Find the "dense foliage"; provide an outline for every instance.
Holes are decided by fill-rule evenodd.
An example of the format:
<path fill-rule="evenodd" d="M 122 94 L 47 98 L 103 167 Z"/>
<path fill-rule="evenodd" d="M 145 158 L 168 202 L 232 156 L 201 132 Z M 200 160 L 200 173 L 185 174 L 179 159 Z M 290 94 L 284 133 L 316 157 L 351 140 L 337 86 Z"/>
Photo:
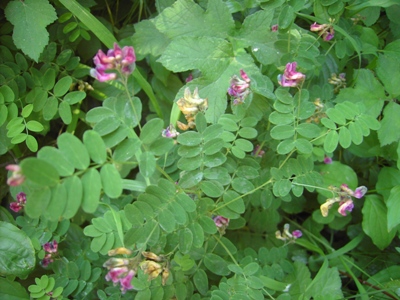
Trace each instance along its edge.
<path fill-rule="evenodd" d="M 398 299 L 400 295 L 399 239 L 400 209 L 400 81 L 400 3 L 396 0 L 161 0 L 152 1 L 131 0 L 10 0 L 1 2 L 0 55 L 0 171 L 2 205 L 0 209 L 0 299 L 242 299 Z"/>

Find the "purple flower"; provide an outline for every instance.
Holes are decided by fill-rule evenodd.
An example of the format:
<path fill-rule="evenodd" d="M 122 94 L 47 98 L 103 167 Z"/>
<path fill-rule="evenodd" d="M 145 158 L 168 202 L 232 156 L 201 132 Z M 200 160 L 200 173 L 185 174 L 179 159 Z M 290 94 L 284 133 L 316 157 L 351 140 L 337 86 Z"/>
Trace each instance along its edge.
<path fill-rule="evenodd" d="M 296 239 L 301 237 L 302 236 L 302 232 L 299 230 L 294 230 L 292 233 L 293 237 L 296 238 Z"/>
<path fill-rule="evenodd" d="M 250 81 L 251 81 L 247 74 L 242 70 L 240 70 L 241 79 L 237 76 L 236 75 L 232 76 L 230 83 L 230 87 L 228 89 L 228 93 L 233 99 L 233 103 L 234 105 L 238 105 L 244 103 L 245 98 L 250 94 Z"/>
<path fill-rule="evenodd" d="M 350 198 L 349 200 L 343 201 L 339 203 L 339 207 L 338 211 L 341 215 L 345 216 L 347 215 L 346 212 L 347 211 L 351 212 L 353 210 L 354 206 L 353 200 Z"/>
<path fill-rule="evenodd" d="M 7 183 L 10 186 L 18 186 L 22 184 L 24 182 L 25 178 L 22 173 L 20 166 L 15 164 L 11 164 L 6 166 L 6 170 L 11 171 L 12 173 L 10 177 L 8 178 Z"/>
<path fill-rule="evenodd" d="M 46 268 L 50 263 L 54 262 L 53 257 L 52 259 L 52 254 L 46 254 L 42 261 L 40 262 L 43 267 Z"/>
<path fill-rule="evenodd" d="M 13 202 L 11 203 L 10 204 L 10 209 L 17 213 L 23 208 L 23 204 L 22 206 L 21 204 L 17 202 Z"/>
<path fill-rule="evenodd" d="M 360 186 L 359 188 L 358 186 L 354 192 L 353 196 L 358 199 L 362 198 L 366 193 L 368 189 L 364 186 Z"/>
<path fill-rule="evenodd" d="M 26 194 L 23 192 L 21 192 L 17 194 L 16 197 L 17 202 L 21 204 L 26 204 Z"/>
<path fill-rule="evenodd" d="M 162 136 L 168 138 L 174 138 L 178 136 L 179 134 L 179 133 L 171 123 L 167 128 L 162 131 Z"/>
<path fill-rule="evenodd" d="M 334 30 L 333 26 L 328 24 L 324 24 L 320 25 L 320 24 L 315 23 L 310 26 L 310 31 L 317 32 L 319 32 L 319 36 L 322 36 L 325 41 L 330 41 L 334 36 Z"/>
<path fill-rule="evenodd" d="M 26 202 L 26 194 L 23 192 L 21 192 L 16 195 L 16 200 L 18 201 L 10 203 L 10 209 L 14 211 L 14 212 L 18 212 L 25 206 Z"/>
<path fill-rule="evenodd" d="M 332 158 L 325 155 L 324 160 L 323 160 L 325 164 L 332 164 L 333 161 Z"/>
<path fill-rule="evenodd" d="M 213 219 L 215 224 L 218 228 L 227 227 L 229 224 L 229 219 L 221 216 L 215 216 Z"/>
<path fill-rule="evenodd" d="M 271 31 L 274 32 L 278 31 L 278 24 L 275 24 L 271 26 Z"/>
<path fill-rule="evenodd" d="M 329 41 L 334 38 L 334 33 L 332 29 L 332 32 L 327 32 L 323 35 L 323 39 L 326 41 Z"/>
<path fill-rule="evenodd" d="M 117 74 L 109 71 L 116 71 L 121 74 L 125 76 L 129 75 L 133 72 L 135 65 L 136 58 L 135 53 L 133 47 L 126 46 L 121 49 L 115 42 L 113 49 L 108 50 L 107 55 L 101 50 L 99 50 L 93 59 L 96 68 L 90 70 L 91 76 L 102 82 L 117 79 Z"/>
<path fill-rule="evenodd" d="M 302 73 L 296 71 L 297 64 L 296 62 L 292 62 L 287 64 L 283 75 L 282 74 L 278 75 L 278 82 L 281 86 L 286 87 L 295 87 L 305 79 L 305 75 Z"/>
<path fill-rule="evenodd" d="M 325 24 L 321 24 L 323 25 L 317 24 L 316 22 L 314 23 L 310 26 L 310 30 L 314 32 L 317 32 L 325 29 L 327 25 Z"/>
<path fill-rule="evenodd" d="M 185 79 L 186 83 L 187 83 L 193 80 L 193 76 L 191 72 L 188 77 Z"/>
<path fill-rule="evenodd" d="M 125 266 L 121 267 L 117 267 L 110 269 L 108 273 L 106 274 L 105 278 L 107 281 L 111 281 L 115 284 L 119 282 L 121 277 L 125 276 L 128 272 L 129 271 L 127 267 Z"/>
<path fill-rule="evenodd" d="M 43 248 L 46 252 L 51 253 L 57 253 L 58 248 L 58 244 L 56 240 L 51 241 L 53 242 L 48 242 L 43 245 Z"/>

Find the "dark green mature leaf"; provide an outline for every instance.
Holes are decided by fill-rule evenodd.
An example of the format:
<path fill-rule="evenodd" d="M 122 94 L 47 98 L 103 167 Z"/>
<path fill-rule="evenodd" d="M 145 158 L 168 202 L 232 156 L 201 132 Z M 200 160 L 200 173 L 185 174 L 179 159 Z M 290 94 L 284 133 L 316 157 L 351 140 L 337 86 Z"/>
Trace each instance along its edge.
<path fill-rule="evenodd" d="M 230 272 L 228 268 L 228 264 L 224 259 L 217 255 L 212 253 L 207 253 L 204 259 L 204 263 L 208 270 L 215 274 L 223 276 L 229 275 Z"/>
<path fill-rule="evenodd" d="M 15 300 L 25 300 L 29 299 L 29 296 L 25 288 L 19 283 L 15 281 L 11 281 L 5 278 L 0 278 L 0 298 L 2 299 Z"/>
<path fill-rule="evenodd" d="M 66 102 L 65 101 L 61 102 L 58 108 L 59 114 L 63 122 L 68 125 L 69 124 L 71 123 L 72 119 L 72 114 L 70 105 Z"/>
<path fill-rule="evenodd" d="M 274 10 L 261 10 L 257 12 L 246 17 L 238 34 L 235 38 L 240 40 L 244 42 L 244 46 L 252 46 L 256 43 L 264 43 L 267 41 L 271 40 L 271 36 L 273 35 L 270 30 L 265 30 L 265 28 L 270 28 Z"/>
<path fill-rule="evenodd" d="M 11 1 L 7 6 L 5 12 L 7 19 L 14 25 L 13 38 L 15 45 L 31 58 L 37 62 L 40 54 L 48 43 L 49 39 L 49 35 L 45 27 L 55 21 L 57 17 L 54 7 L 46 0 L 27 0 L 23 2 L 19 1 Z"/>
<path fill-rule="evenodd" d="M 363 216 L 362 226 L 365 233 L 370 236 L 373 242 L 378 248 L 382 250 L 388 246 L 391 242 L 396 234 L 396 230 L 388 231 L 388 226 L 387 209 L 382 199 L 377 195 L 367 195 L 364 205 L 362 210 Z"/>
<path fill-rule="evenodd" d="M 83 189 L 81 180 L 76 176 L 72 176 L 70 177 L 65 179 L 63 183 L 67 192 L 67 203 L 68 203 L 64 209 L 62 216 L 66 219 L 69 219 L 73 217 L 77 212 L 82 203 Z"/>
<path fill-rule="evenodd" d="M 34 182 L 39 185 L 44 186 L 52 186 L 56 185 L 59 181 L 59 175 L 57 171 L 53 166 L 53 165 L 43 160 L 36 158 L 31 157 L 31 158 L 24 159 L 21 163 L 21 167 L 22 171 L 26 178 Z"/>
<path fill-rule="evenodd" d="M 140 171 L 143 176 L 148 177 L 152 175 L 155 171 L 156 167 L 156 160 L 153 154 L 149 152 L 143 152 L 140 156 L 139 165 Z"/>
<path fill-rule="evenodd" d="M 337 148 L 339 141 L 339 136 L 337 132 L 333 130 L 329 132 L 328 133 L 325 138 L 324 144 L 324 148 L 325 152 L 330 153 L 331 153 Z"/>
<path fill-rule="evenodd" d="M 38 158 L 47 162 L 54 166 L 60 176 L 68 176 L 72 175 L 74 171 L 74 167 L 73 166 L 59 150 L 59 149 L 53 147 L 45 146 L 39 150 L 37 156 Z"/>
<path fill-rule="evenodd" d="M 389 198 L 386 200 L 387 212 L 388 230 L 390 231 L 399 224 L 400 224 L 400 213 L 399 215 L 400 207 L 400 186 L 398 185 L 391 189 Z"/>
<path fill-rule="evenodd" d="M 29 237 L 21 230 L 15 226 L 9 223 L 0 221 L 0 273 L 4 276 L 12 275 L 13 276 L 24 276 L 30 273 L 35 266 L 35 250 Z M 5 292 L 2 287 L 0 294 Z M 5 283 L 1 281 L 2 285 Z"/>
<path fill-rule="evenodd" d="M 156 140 L 161 134 L 163 127 L 164 122 L 160 119 L 156 118 L 147 122 L 143 127 L 140 134 L 140 138 L 143 144 L 149 144 Z"/>
<path fill-rule="evenodd" d="M 179 234 L 179 249 L 181 253 L 185 254 L 189 252 L 191 250 L 193 242 L 193 235 L 192 231 L 188 228 L 184 228 L 186 229 L 181 230 Z"/>
<path fill-rule="evenodd" d="M 58 221 L 61 216 L 63 213 L 67 205 L 70 205 L 67 202 L 68 199 L 67 190 L 64 184 L 58 184 L 51 189 L 51 196 L 50 201 L 46 209 L 43 214 L 48 220 L 53 221 Z"/>
<path fill-rule="evenodd" d="M 194 273 L 193 280 L 194 284 L 199 292 L 203 295 L 207 295 L 206 294 L 208 291 L 208 279 L 207 275 L 205 271 L 201 269 L 198 269 L 195 274 Z"/>
<path fill-rule="evenodd" d="M 51 192 L 50 188 L 46 187 L 43 187 L 45 188 L 35 190 L 31 193 L 29 195 L 29 202 L 28 200 L 25 206 L 25 211 L 29 217 L 33 218 L 37 218 L 42 215 L 45 211 L 50 201 L 51 197 Z"/>
<path fill-rule="evenodd" d="M 400 139 L 400 120 L 398 117 L 400 113 L 400 105 L 394 102 L 390 102 L 385 108 L 383 112 L 384 117 L 381 122 L 381 127 L 378 131 L 378 136 L 381 146 L 384 146 L 389 144 Z"/>
<path fill-rule="evenodd" d="M 83 137 L 83 141 L 84 145 L 86 148 L 91 159 L 95 162 L 99 164 L 103 164 L 106 161 L 107 157 L 107 150 L 103 140 L 102 139 L 100 135 L 100 134 L 93 130 L 89 130 L 84 133 Z"/>

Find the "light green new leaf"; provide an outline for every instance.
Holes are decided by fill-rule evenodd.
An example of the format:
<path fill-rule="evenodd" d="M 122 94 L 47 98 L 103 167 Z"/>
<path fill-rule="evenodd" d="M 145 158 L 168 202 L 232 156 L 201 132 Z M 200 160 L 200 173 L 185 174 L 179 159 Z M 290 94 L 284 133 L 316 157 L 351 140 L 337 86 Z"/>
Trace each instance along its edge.
<path fill-rule="evenodd" d="M 400 186 L 398 185 L 391 189 L 389 198 L 386 200 L 387 212 L 388 230 L 390 231 L 399 224 L 400 224 L 400 200 L 399 202 L 400 196 Z"/>
<path fill-rule="evenodd" d="M 30 239 L 26 234 L 26 233 L 10 223 L 4 222 L 0 222 L 0 273 L 4 276 L 24 276 L 30 273 L 35 266 L 35 250 Z M 0 295 L 5 292 L 4 288 L 4 282 L 0 282 L 1 290 Z"/>
<path fill-rule="evenodd" d="M 122 181 L 121 177 L 119 173 L 113 164 L 107 164 L 102 167 L 100 172 L 103 189 L 107 196 L 111 198 L 115 198 L 119 197 L 122 193 Z"/>
<path fill-rule="evenodd" d="M 349 130 L 345 127 L 341 127 L 339 133 L 339 142 L 342 147 L 346 149 L 346 148 L 350 147 L 351 143 L 351 134 Z"/>
<path fill-rule="evenodd" d="M 57 141 L 58 147 L 61 152 L 67 159 L 76 169 L 83 170 L 88 167 L 90 162 L 90 158 L 87 149 L 79 139 L 73 135 L 69 133 L 64 133 L 58 137 Z"/>
<path fill-rule="evenodd" d="M 37 62 L 40 54 L 48 43 L 49 39 L 49 35 L 45 27 L 57 19 L 57 15 L 53 6 L 49 4 L 48 0 L 26 0 L 24 1 L 13 1 L 9 2 L 5 10 L 6 18 L 14 25 L 13 38 L 15 45 L 23 51 L 27 55 Z"/>
<path fill-rule="evenodd" d="M 54 166 L 60 176 L 68 176 L 72 175 L 74 171 L 74 167 L 73 166 L 58 149 L 53 147 L 47 146 L 45 146 L 38 151 L 37 157 L 49 163 Z"/>
<path fill-rule="evenodd" d="M 377 195 L 367 195 L 362 212 L 363 216 L 362 227 L 365 233 L 370 236 L 373 242 L 378 248 L 382 250 L 388 246 L 391 242 L 396 234 L 396 230 L 388 231 L 388 226 L 387 209 L 382 199 Z M 397 188 L 392 195 L 398 194 Z M 391 219 L 391 225 L 396 221 Z"/>
<path fill-rule="evenodd" d="M 66 178 L 63 183 L 67 192 L 67 203 L 66 207 L 65 207 L 62 215 L 65 219 L 69 219 L 73 217 L 74 217 L 82 203 L 83 189 L 81 180 L 76 176 L 73 176 Z"/>
<path fill-rule="evenodd" d="M 339 141 L 339 136 L 337 132 L 333 130 L 326 135 L 324 143 L 324 148 L 325 152 L 330 153 L 331 153 L 337 148 Z"/>
<path fill-rule="evenodd" d="M 94 213 L 99 205 L 100 199 L 101 187 L 102 189 L 101 177 L 99 173 L 96 169 L 89 169 L 82 177 L 83 194 L 82 207 L 83 210 L 88 213 Z"/>
<path fill-rule="evenodd" d="M 29 202 L 28 200 L 25 206 L 25 211 L 28 216 L 32 218 L 37 218 L 41 216 L 45 211 L 50 201 L 51 197 L 51 192 L 50 188 L 46 187 L 43 187 L 45 188 L 35 190 L 31 193 L 29 195 Z"/>
<path fill-rule="evenodd" d="M 67 203 L 68 198 L 67 197 L 67 191 L 64 184 L 59 184 L 54 187 L 51 190 L 52 195 L 51 196 L 50 201 L 45 211 L 44 210 L 44 215 L 48 220 L 53 221 L 58 221 L 60 217 L 63 213 L 66 207 L 70 203 Z"/>
<path fill-rule="evenodd" d="M 69 124 L 71 123 L 72 119 L 72 114 L 70 105 L 66 102 L 65 101 L 61 102 L 58 108 L 59 114 L 63 122 L 68 125 Z"/>
<path fill-rule="evenodd" d="M 59 175 L 55 167 L 51 164 L 41 159 L 32 157 L 24 159 L 21 163 L 21 167 L 22 171 L 26 178 L 39 185 L 44 186 L 52 186 L 56 185 L 59 181 Z"/>

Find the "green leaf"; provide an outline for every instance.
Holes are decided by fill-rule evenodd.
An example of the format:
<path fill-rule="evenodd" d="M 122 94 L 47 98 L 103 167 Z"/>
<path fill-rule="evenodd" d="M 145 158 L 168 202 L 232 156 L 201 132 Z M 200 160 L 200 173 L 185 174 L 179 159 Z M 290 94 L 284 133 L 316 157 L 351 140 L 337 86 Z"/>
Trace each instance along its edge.
<path fill-rule="evenodd" d="M 49 39 L 49 35 L 45 27 L 55 21 L 57 17 L 54 7 L 46 0 L 27 0 L 23 2 L 15 1 L 10 1 L 5 10 L 6 18 L 14 25 L 13 38 L 15 45 L 31 58 L 37 62 L 40 54 L 48 43 Z"/>
<path fill-rule="evenodd" d="M 391 189 L 389 198 L 386 201 L 387 210 L 388 230 L 391 231 L 399 224 L 400 224 L 400 213 L 399 215 L 400 207 L 400 201 L 398 201 L 398 200 L 400 196 L 400 186 L 398 185 Z"/>
<path fill-rule="evenodd" d="M 106 147 L 103 140 L 100 135 L 96 131 L 92 130 L 88 130 L 84 133 L 83 137 L 83 141 L 84 145 L 86 148 L 91 159 L 95 162 L 99 164 L 103 164 L 106 161 L 107 157 L 107 152 Z"/>
<path fill-rule="evenodd" d="M 186 228 L 185 228 L 179 232 L 179 249 L 181 253 L 186 254 L 191 250 L 193 242 L 193 235 L 190 229 Z"/>
<path fill-rule="evenodd" d="M 203 133 L 204 131 L 207 127 L 207 122 L 205 117 L 203 113 L 198 113 L 195 118 L 196 128 L 199 133 Z"/>
<path fill-rule="evenodd" d="M 72 165 L 77 169 L 81 170 L 85 170 L 89 166 L 90 162 L 90 158 L 87 149 L 79 139 L 73 135 L 69 133 L 64 133 L 58 137 L 57 141 L 58 147 L 61 152 Z"/>
<path fill-rule="evenodd" d="M 208 277 L 205 271 L 201 269 L 198 269 L 194 275 L 193 277 L 193 281 L 196 288 L 201 294 L 205 296 L 207 293 L 209 288 L 208 285 Z"/>
<path fill-rule="evenodd" d="M 400 113 L 400 105 L 394 102 L 390 102 L 385 108 L 383 112 L 384 117 L 381 122 L 381 127 L 378 131 L 378 136 L 381 146 L 387 145 L 400 139 L 400 121 L 398 117 L 397 117 Z"/>
<path fill-rule="evenodd" d="M 0 273 L 4 276 L 17 276 L 22 277 L 27 275 L 32 271 L 35 266 L 35 250 L 29 237 L 21 230 L 15 226 L 9 223 L 0 221 L 0 240 L 2 241 L 0 244 Z M 1 290 L 0 295 L 6 291 L 3 288 L 5 281 L 0 281 Z M 20 295 L 22 289 L 18 288 Z"/>
<path fill-rule="evenodd" d="M 280 142 L 277 147 L 277 152 L 280 154 L 286 154 L 293 150 L 295 147 L 295 141 L 291 140 L 285 140 L 281 142 Z"/>
<path fill-rule="evenodd" d="M 139 162 L 139 166 L 140 172 L 144 177 L 149 177 L 155 172 L 156 166 L 156 160 L 154 156 L 151 152 L 143 152 L 140 156 Z"/>
<path fill-rule="evenodd" d="M 48 68 L 42 78 L 41 83 L 42 81 L 42 87 L 47 91 L 49 91 L 54 87 L 55 83 L 56 76 L 56 72 L 54 68 Z"/>
<path fill-rule="evenodd" d="M 217 181 L 202 181 L 200 185 L 200 187 L 204 194 L 205 194 L 210 197 L 218 198 L 220 196 L 224 193 L 224 189 L 222 185 Z"/>
<path fill-rule="evenodd" d="M 271 32 L 268 30 L 263 30 L 266 28 L 270 28 L 271 23 L 273 16 L 273 10 L 261 10 L 246 17 L 241 27 L 239 32 L 235 38 L 239 39 L 244 42 L 244 46 L 254 46 L 254 43 L 262 43 L 262 45 L 266 41 L 271 39 Z"/>
<path fill-rule="evenodd" d="M 67 191 L 64 184 L 59 184 L 54 187 L 51 190 L 52 195 L 51 196 L 50 201 L 46 209 L 43 214 L 48 220 L 53 221 L 58 221 L 62 214 L 63 214 L 64 210 L 68 203 L 67 202 Z"/>
<path fill-rule="evenodd" d="M 140 138 L 143 144 L 149 144 L 155 141 L 161 134 L 163 127 L 163 120 L 156 118 L 149 121 L 144 125 L 140 134 Z"/>
<path fill-rule="evenodd" d="M 11 300 L 25 300 L 29 299 L 29 296 L 25 288 L 19 283 L 15 281 L 11 281 L 5 278 L 0 278 L 0 298 Z"/>
<path fill-rule="evenodd" d="M 253 145 L 250 141 L 243 139 L 239 139 L 235 140 L 235 146 L 241 150 L 245 152 L 248 152 L 253 150 Z"/>
<path fill-rule="evenodd" d="M 43 160 L 36 158 L 31 157 L 24 159 L 21 163 L 21 167 L 22 171 L 26 178 L 39 185 L 44 186 L 53 186 L 59 183 L 60 178 L 56 169 L 49 163 Z"/>
<path fill-rule="evenodd" d="M 58 99 L 53 96 L 52 96 L 48 98 L 43 107 L 43 118 L 47 121 L 51 120 L 55 115 L 57 113 L 58 105 Z M 35 107 L 35 111 L 37 111 L 40 109 Z"/>
<path fill-rule="evenodd" d="M 35 190 L 31 193 L 29 195 L 29 202 L 28 200 L 25 206 L 25 211 L 29 217 L 33 218 L 37 218 L 42 215 L 45 211 L 50 201 L 51 197 L 51 192 L 49 188 L 48 187 L 44 187 L 44 188 Z"/>
<path fill-rule="evenodd" d="M 35 137 L 31 135 L 27 135 L 25 142 L 27 146 L 30 151 L 35 152 L 38 150 L 38 143 Z"/>
<path fill-rule="evenodd" d="M 334 130 L 333 130 L 329 132 L 328 133 L 325 138 L 324 144 L 324 148 L 325 152 L 330 153 L 331 153 L 337 148 L 339 141 L 339 137 L 338 133 Z"/>
<path fill-rule="evenodd" d="M 27 104 L 23 109 L 21 113 L 21 116 L 25 118 L 28 118 L 30 115 L 33 109 L 33 104 Z"/>
<path fill-rule="evenodd" d="M 63 122 L 68 125 L 69 124 L 71 123 L 72 119 L 72 115 L 70 106 L 67 102 L 63 101 L 64 102 L 61 102 L 58 108 L 59 112 L 59 114 Z"/>
<path fill-rule="evenodd" d="M 178 143 L 188 146 L 196 146 L 200 144 L 202 140 L 202 139 L 201 135 L 197 132 L 191 131 L 189 131 L 179 135 L 177 139 Z"/>
<path fill-rule="evenodd" d="M 74 92 L 70 92 L 64 96 L 63 101 L 71 105 L 75 104 L 81 101 L 86 98 L 86 93 L 82 91 L 72 91 Z"/>
<path fill-rule="evenodd" d="M 101 189 L 102 187 L 101 181 L 101 177 L 99 173 L 96 169 L 89 169 L 82 177 L 83 194 L 82 207 L 83 210 L 88 213 L 94 213 L 99 205 Z"/>
<path fill-rule="evenodd" d="M 346 148 L 350 147 L 351 143 L 351 134 L 349 130 L 345 127 L 341 127 L 339 131 L 339 142 L 342 147 L 346 149 Z"/>
<path fill-rule="evenodd" d="M 279 28 L 286 29 L 291 25 L 295 18 L 295 14 L 294 10 L 291 6 L 287 5 L 288 6 L 284 6 L 280 13 L 278 18 L 278 22 Z"/>
<path fill-rule="evenodd" d="M 270 132 L 272 138 L 277 140 L 281 140 L 289 138 L 293 136 L 295 132 L 295 130 L 292 126 L 288 125 L 278 125 L 274 127 L 273 127 Z"/>
<path fill-rule="evenodd" d="M 365 233 L 371 238 L 373 242 L 378 248 L 382 250 L 388 246 L 389 246 L 391 242 L 396 234 L 396 230 L 388 231 L 388 224 L 387 209 L 384 203 L 381 198 L 377 195 L 367 195 L 365 201 L 362 211 L 363 216 L 362 227 Z M 391 218 L 391 225 L 393 225 L 393 220 Z M 397 194 L 397 189 L 393 192 Z"/>
<path fill-rule="evenodd" d="M 103 189 L 107 196 L 111 198 L 118 198 L 122 193 L 122 181 L 121 177 L 119 173 L 113 164 L 107 164 L 102 167 L 100 172 Z"/>
<path fill-rule="evenodd" d="M 38 158 L 47 162 L 54 166 L 60 176 L 68 176 L 72 175 L 74 171 L 74 167 L 72 165 L 59 150 L 59 149 L 47 146 L 41 148 L 38 153 L 37 156 Z"/>
<path fill-rule="evenodd" d="M 5 103 L 10 103 L 14 102 L 15 98 L 15 95 L 12 89 L 7 85 L 2 85 L 0 88 L 0 92 L 4 99 Z"/>
<path fill-rule="evenodd" d="M 229 275 L 230 272 L 228 268 L 228 264 L 224 259 L 217 255 L 212 253 L 207 253 L 204 258 L 204 264 L 207 268 L 209 270 L 213 273 L 221 276 L 225 276 Z"/>
<path fill-rule="evenodd" d="M 62 78 L 55 84 L 53 92 L 54 92 L 54 96 L 59 97 L 60 97 L 66 94 L 69 90 L 73 81 L 71 77 L 70 76 L 66 76 Z"/>
<path fill-rule="evenodd" d="M 333 108 L 329 108 L 326 112 L 326 113 L 330 120 L 331 120 L 340 125 L 344 125 L 346 124 L 346 120 L 342 113 L 337 109 Z"/>
<path fill-rule="evenodd" d="M 82 203 L 83 189 L 81 180 L 76 176 L 73 176 L 66 178 L 63 183 L 67 192 L 67 201 L 68 205 L 65 207 L 62 215 L 65 219 L 69 219 L 73 217 L 74 217 Z"/>
<path fill-rule="evenodd" d="M 301 123 L 303 124 L 299 124 L 296 128 L 296 131 L 301 135 L 307 138 L 314 138 L 320 135 L 321 131 L 321 128 L 318 126 L 314 124 L 310 123 Z"/>
<path fill-rule="evenodd" d="M 295 141 L 295 146 L 297 150 L 301 153 L 306 154 L 311 154 L 313 150 L 313 146 L 311 142 L 305 139 L 301 138 L 300 138 Z"/>
<path fill-rule="evenodd" d="M 175 229 L 176 223 L 175 219 L 172 213 L 168 210 L 164 210 L 166 209 L 159 211 L 158 219 L 160 227 L 165 231 L 165 232 L 170 233 Z"/>
<path fill-rule="evenodd" d="M 137 138 L 129 138 L 118 144 L 113 153 L 113 159 L 116 161 L 120 162 L 124 162 L 128 160 L 136 154 L 136 152 L 140 149 L 141 143 L 139 139 Z"/>
<path fill-rule="evenodd" d="M 318 273 L 314 279 L 311 283 L 307 288 L 306 293 L 306 298 L 310 297 L 314 299 L 343 299 L 343 294 L 341 289 L 342 285 L 342 281 L 341 281 L 339 273 L 336 267 L 334 268 L 327 268 L 328 264 L 324 264 L 320 269 Z"/>
<path fill-rule="evenodd" d="M 37 121 L 32 120 L 27 122 L 26 126 L 28 129 L 29 130 L 35 132 L 41 132 L 44 128 L 44 126 L 40 123 Z"/>

